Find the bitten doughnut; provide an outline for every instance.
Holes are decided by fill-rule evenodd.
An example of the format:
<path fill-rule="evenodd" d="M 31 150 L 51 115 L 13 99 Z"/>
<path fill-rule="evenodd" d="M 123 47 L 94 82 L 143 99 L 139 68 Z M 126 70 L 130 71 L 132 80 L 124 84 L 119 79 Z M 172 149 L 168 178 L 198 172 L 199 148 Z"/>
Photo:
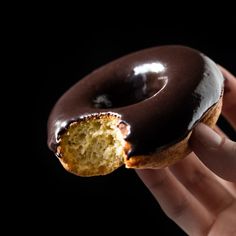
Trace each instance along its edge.
<path fill-rule="evenodd" d="M 163 168 L 173 164 L 191 152 L 188 143 L 193 127 L 201 121 L 213 128 L 221 112 L 224 79 L 216 64 L 210 59 L 199 51 L 183 46 L 170 45 L 152 48 L 133 53 L 116 60 L 94 71 L 71 87 L 58 101 L 51 112 L 48 122 L 48 146 L 56 155 L 66 170 L 80 176 L 88 176 L 105 175 L 124 165 L 128 168 Z"/>

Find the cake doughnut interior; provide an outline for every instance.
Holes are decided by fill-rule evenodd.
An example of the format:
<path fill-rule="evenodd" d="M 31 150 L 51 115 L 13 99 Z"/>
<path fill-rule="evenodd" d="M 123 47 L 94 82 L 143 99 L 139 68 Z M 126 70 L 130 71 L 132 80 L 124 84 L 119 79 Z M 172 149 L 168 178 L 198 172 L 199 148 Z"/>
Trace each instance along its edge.
<path fill-rule="evenodd" d="M 201 121 L 213 128 L 221 112 L 224 79 L 220 71 L 214 62 L 204 54 L 194 49 L 185 46 L 169 45 L 147 49 L 124 56 L 94 71 L 79 81 L 62 95 L 53 108 L 48 121 L 48 146 L 56 155 L 64 167 L 70 172 L 80 176 L 92 176 L 108 174 L 124 164 L 128 168 L 163 168 L 170 165 L 183 158 L 191 151 L 188 145 L 188 140 L 195 125 Z"/>

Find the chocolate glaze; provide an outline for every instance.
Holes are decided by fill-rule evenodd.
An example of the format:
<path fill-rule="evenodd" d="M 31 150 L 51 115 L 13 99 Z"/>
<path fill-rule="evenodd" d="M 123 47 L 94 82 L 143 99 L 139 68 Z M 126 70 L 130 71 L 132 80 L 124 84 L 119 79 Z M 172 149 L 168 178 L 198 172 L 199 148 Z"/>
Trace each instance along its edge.
<path fill-rule="evenodd" d="M 90 114 L 105 112 L 113 112 L 121 115 L 121 119 L 130 125 L 131 131 L 126 140 L 132 145 L 132 151 L 129 155 L 138 155 L 149 154 L 162 148 L 175 143 L 187 135 L 187 134 L 201 118 L 205 112 L 217 102 L 222 94 L 223 84 L 223 77 L 217 66 L 207 57 L 198 51 L 184 46 L 164 46 L 148 49 L 133 53 L 112 62 L 96 70 L 77 83 L 66 92 L 58 101 L 54 107 L 49 118 L 48 125 L 48 145 L 55 153 L 60 134 L 72 122 L 80 119 Z"/>

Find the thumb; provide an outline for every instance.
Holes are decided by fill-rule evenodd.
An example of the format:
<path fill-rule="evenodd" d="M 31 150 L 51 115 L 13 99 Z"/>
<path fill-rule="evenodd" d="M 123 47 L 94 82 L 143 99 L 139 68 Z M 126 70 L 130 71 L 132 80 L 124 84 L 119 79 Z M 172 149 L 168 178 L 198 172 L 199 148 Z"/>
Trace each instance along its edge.
<path fill-rule="evenodd" d="M 210 128 L 204 124 L 200 123 L 194 129 L 190 140 L 190 144 L 194 152 L 205 165 L 219 176 L 227 180 L 232 181 L 236 181 L 236 143 L 230 140 L 225 137 L 220 136 Z"/>

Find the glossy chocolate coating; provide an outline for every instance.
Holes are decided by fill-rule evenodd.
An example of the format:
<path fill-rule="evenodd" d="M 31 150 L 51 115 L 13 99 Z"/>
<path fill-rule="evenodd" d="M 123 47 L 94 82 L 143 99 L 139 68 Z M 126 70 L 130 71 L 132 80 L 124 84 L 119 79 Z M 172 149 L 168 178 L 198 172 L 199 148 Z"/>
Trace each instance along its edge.
<path fill-rule="evenodd" d="M 207 57 L 198 51 L 187 47 L 179 46 L 164 46 L 148 49 L 133 53 L 112 62 L 96 70 L 77 83 L 66 92 L 58 101 L 52 111 L 48 123 L 48 145 L 55 153 L 60 133 L 63 132 L 70 123 L 90 114 L 105 112 L 113 112 L 121 115 L 121 119 L 130 125 L 131 133 L 126 139 L 132 146 L 132 151 L 129 155 L 148 155 L 159 149 L 170 145 L 177 142 L 188 134 L 188 133 L 201 118 L 209 108 L 211 108 L 218 101 L 222 94 L 223 84 L 223 77 L 217 66 Z"/>

